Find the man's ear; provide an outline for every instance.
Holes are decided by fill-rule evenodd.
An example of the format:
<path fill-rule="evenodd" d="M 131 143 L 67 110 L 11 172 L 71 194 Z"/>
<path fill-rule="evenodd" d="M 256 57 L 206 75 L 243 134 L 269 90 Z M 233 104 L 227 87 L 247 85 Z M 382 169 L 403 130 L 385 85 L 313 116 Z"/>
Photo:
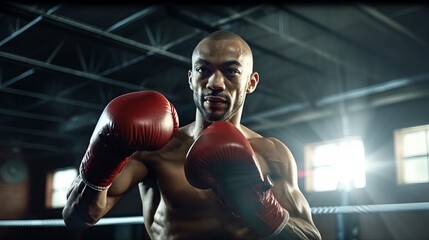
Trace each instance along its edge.
<path fill-rule="evenodd" d="M 247 86 L 246 93 L 252 93 L 256 88 L 258 84 L 259 80 L 259 74 L 257 72 L 253 72 L 250 77 L 250 79 Z"/>
<path fill-rule="evenodd" d="M 192 70 L 188 70 L 188 83 L 191 90 L 194 90 L 192 84 Z"/>

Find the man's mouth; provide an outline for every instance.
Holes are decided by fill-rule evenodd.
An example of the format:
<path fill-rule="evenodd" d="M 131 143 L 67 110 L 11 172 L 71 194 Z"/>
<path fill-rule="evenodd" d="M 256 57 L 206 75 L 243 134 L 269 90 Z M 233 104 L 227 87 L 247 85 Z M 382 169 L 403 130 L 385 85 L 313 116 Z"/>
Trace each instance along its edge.
<path fill-rule="evenodd" d="M 227 99 L 222 97 L 216 96 L 207 96 L 205 97 L 204 98 L 204 104 L 208 109 L 215 110 L 225 110 L 227 107 L 228 103 Z"/>
<path fill-rule="evenodd" d="M 222 97 L 214 96 L 206 96 L 204 99 L 204 101 L 212 103 L 227 103 L 226 99 Z"/>

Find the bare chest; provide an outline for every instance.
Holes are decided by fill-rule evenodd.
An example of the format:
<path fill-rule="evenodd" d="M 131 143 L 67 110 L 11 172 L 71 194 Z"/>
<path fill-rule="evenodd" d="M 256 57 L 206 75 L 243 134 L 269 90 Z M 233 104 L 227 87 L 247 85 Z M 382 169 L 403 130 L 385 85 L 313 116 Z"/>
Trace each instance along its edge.
<path fill-rule="evenodd" d="M 184 168 L 186 154 L 190 146 L 188 143 L 183 143 L 182 145 L 178 146 L 172 151 L 165 151 L 159 154 L 158 159 L 157 159 L 151 163 L 150 168 L 152 180 L 151 184 L 146 186 L 156 190 L 160 198 L 166 206 L 168 208 L 175 211 L 192 210 L 198 210 L 207 209 L 207 206 L 214 207 L 219 203 L 216 195 L 209 189 L 197 189 L 190 185 L 186 178 Z"/>
<path fill-rule="evenodd" d="M 143 204 L 143 212 L 147 229 L 153 239 L 167 239 L 171 236 L 175 236 L 178 239 L 210 239 L 209 236 L 215 237 L 212 239 L 239 239 L 250 234 L 248 230 L 221 204 L 216 194 L 210 189 L 197 189 L 190 185 L 186 179 L 184 171 L 184 165 L 185 153 L 170 155 L 164 155 L 161 163 L 151 166 L 151 179 L 139 185 Z"/>

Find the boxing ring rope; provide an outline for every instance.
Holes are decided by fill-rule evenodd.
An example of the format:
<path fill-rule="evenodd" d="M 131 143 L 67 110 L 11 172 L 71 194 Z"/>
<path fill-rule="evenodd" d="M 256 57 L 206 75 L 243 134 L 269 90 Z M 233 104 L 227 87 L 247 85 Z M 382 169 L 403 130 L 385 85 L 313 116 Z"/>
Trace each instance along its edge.
<path fill-rule="evenodd" d="M 63 219 L 39 219 L 35 220 L 0 220 L 0 227 L 52 227 L 65 226 Z M 143 224 L 144 220 L 142 216 L 132 216 L 128 217 L 115 217 L 103 218 L 99 220 L 96 224 L 96 226 L 104 225 L 108 225 L 131 224 Z"/>
<path fill-rule="evenodd" d="M 420 202 L 416 203 L 409 203 L 387 204 L 363 205 L 342 206 L 324 207 L 315 207 L 311 209 L 313 215 L 332 214 L 338 214 L 361 213 L 367 213 L 390 212 L 413 211 L 418 211 L 429 210 L 429 202 Z"/>
<path fill-rule="evenodd" d="M 429 210 L 429 202 L 419 202 L 415 203 L 408 203 L 386 204 L 362 205 L 341 206 L 321 207 L 314 207 L 310 209 L 313 215 L 347 214 L 356 213 L 370 213 L 393 212 L 416 211 L 420 211 Z M 63 219 L 38 219 L 34 220 L 0 220 L 0 227 L 52 227 L 65 226 Z M 102 218 L 95 226 L 106 225 L 131 224 L 143 224 L 144 220 L 142 216 L 132 216 L 128 217 L 118 217 Z"/>

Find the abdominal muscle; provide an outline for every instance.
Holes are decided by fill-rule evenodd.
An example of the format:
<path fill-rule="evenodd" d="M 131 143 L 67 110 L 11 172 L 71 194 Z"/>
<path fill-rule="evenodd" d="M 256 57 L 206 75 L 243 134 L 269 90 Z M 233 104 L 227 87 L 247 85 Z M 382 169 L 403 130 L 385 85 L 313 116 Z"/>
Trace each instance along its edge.
<path fill-rule="evenodd" d="M 218 239 L 226 240 L 231 239 L 256 239 L 256 237 L 227 210 L 218 201 L 216 195 L 212 194 L 210 190 L 195 190 L 200 192 L 193 198 L 188 193 L 186 199 L 195 199 L 187 204 L 181 205 L 179 199 L 179 205 L 176 203 L 171 204 L 171 199 L 167 204 L 156 189 L 150 189 L 140 186 L 141 195 L 143 203 L 143 213 L 145 221 L 145 226 L 148 233 L 152 240 L 175 240 L 184 239 L 188 240 L 197 239 Z M 178 199 L 182 198 L 178 195 Z"/>

